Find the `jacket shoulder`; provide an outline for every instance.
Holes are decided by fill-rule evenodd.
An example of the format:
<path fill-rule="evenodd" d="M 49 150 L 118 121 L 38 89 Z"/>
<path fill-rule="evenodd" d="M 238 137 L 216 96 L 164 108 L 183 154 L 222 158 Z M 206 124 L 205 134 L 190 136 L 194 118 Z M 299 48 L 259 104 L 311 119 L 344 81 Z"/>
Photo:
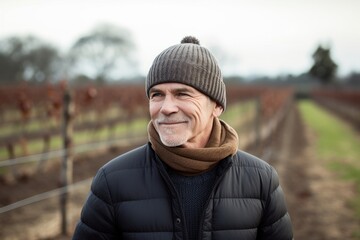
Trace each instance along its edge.
<path fill-rule="evenodd" d="M 242 167 L 257 168 L 260 170 L 271 171 L 273 170 L 273 168 L 270 164 L 259 158 L 253 155 L 243 151 L 239 150 L 238 150 L 236 154 L 233 157 L 233 165 L 238 167 Z"/>
<path fill-rule="evenodd" d="M 277 189 L 280 184 L 278 175 L 274 167 L 268 163 L 261 159 L 255 156 L 240 150 L 239 149 L 232 159 L 232 169 L 230 172 L 231 175 L 236 176 L 241 176 L 242 182 L 248 188 L 249 192 L 256 191 L 260 194 L 262 199 L 266 199 L 270 193 Z M 254 186 L 259 186 L 255 189 Z M 260 192 L 261 189 L 265 192 Z"/>

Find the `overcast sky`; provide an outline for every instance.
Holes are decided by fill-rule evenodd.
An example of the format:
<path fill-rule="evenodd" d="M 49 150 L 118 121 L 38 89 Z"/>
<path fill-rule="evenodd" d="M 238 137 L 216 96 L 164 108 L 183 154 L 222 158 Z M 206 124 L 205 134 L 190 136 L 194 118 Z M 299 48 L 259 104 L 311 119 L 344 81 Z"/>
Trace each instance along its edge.
<path fill-rule="evenodd" d="M 180 1 L 162 0 L 94 0 L 0 0 L 0 38 L 16 35 L 32 34 L 48 42 L 65 51 L 81 36 L 87 34 L 99 23 L 110 23 L 129 29 L 135 41 L 142 74 L 146 74 L 155 56 L 165 48 L 179 42 L 185 35 L 194 35 L 200 40 L 201 44 L 213 50 L 221 65 L 225 74 L 238 74 L 243 76 L 256 75 L 266 75 L 273 76 L 285 74 L 297 74 L 307 71 L 312 63 L 311 55 L 319 44 L 331 47 L 333 60 L 339 65 L 339 75 L 345 75 L 353 71 L 360 71 L 360 0 L 221 0 L 217 1 L 205 0 L 184 0 Z"/>

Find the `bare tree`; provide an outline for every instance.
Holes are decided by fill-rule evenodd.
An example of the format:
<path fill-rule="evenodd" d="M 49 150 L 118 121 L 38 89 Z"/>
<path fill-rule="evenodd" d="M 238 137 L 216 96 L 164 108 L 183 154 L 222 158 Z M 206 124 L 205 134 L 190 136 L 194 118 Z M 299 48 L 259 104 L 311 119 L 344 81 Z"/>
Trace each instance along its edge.
<path fill-rule="evenodd" d="M 333 61 L 331 57 L 330 48 L 325 48 L 320 45 L 312 55 L 314 62 L 313 66 L 310 68 L 309 73 L 320 80 L 322 83 L 326 84 L 331 82 L 334 78 L 336 74 L 337 68 L 337 64 Z"/>
<path fill-rule="evenodd" d="M 29 36 L 25 37 L 10 37 L 0 41 L 0 81 L 7 82 L 11 82 L 23 80 L 34 81 L 40 82 L 51 78 L 55 70 L 55 62 L 60 59 L 57 49 L 54 47 L 33 36 Z"/>
<path fill-rule="evenodd" d="M 90 69 L 93 73 L 96 80 L 100 82 L 106 81 L 117 77 L 115 72 L 118 70 L 128 71 L 128 69 L 120 69 L 125 67 L 132 68 L 136 66 L 133 55 L 135 48 L 135 46 L 130 33 L 128 30 L 112 25 L 104 24 L 97 27 L 88 35 L 82 37 L 77 40 L 71 49 L 71 53 L 70 53 L 73 71 L 80 71 L 80 74 L 84 74 L 84 69 Z"/>
<path fill-rule="evenodd" d="M 25 61 L 25 78 L 37 82 L 50 81 L 52 77 L 56 70 L 56 64 L 60 59 L 58 52 L 55 48 L 47 45 L 43 45 L 31 50 L 27 55 Z"/>

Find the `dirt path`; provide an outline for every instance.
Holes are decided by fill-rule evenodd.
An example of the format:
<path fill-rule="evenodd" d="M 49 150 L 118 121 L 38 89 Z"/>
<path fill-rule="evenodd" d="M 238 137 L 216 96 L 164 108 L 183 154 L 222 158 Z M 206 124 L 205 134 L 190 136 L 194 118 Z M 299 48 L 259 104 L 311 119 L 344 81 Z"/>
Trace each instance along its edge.
<path fill-rule="evenodd" d="M 295 239 L 314 240 L 333 240 L 352 239 L 352 232 L 359 227 L 354 220 L 352 211 L 349 207 L 349 202 L 354 195 L 354 189 L 352 185 L 336 180 L 340 178 L 328 170 L 320 160 L 315 157 L 313 145 L 316 139 L 313 132 L 304 124 L 299 113 L 297 106 L 294 106 L 276 133 L 264 145 L 261 151 L 263 155 L 278 171 L 283 189 L 285 193 L 289 210 L 293 223 Z"/>
<path fill-rule="evenodd" d="M 273 165 L 278 171 L 286 198 L 289 210 L 293 223 L 296 240 L 335 240 L 352 239 L 351 232 L 360 226 L 355 224 L 348 202 L 353 196 L 353 186 L 337 181 L 337 177 L 325 168 L 323 163 L 316 157 L 312 146 L 316 138 L 312 132 L 304 124 L 295 104 L 276 132 L 261 146 L 249 148 L 248 151 L 263 158 Z M 0 214 L 0 239 L 6 240 L 25 239 L 44 239 L 67 240 L 72 238 L 68 236 L 59 236 L 60 217 L 57 209 L 58 205 L 58 198 L 49 201 L 45 201 L 4 214 Z M 50 189 L 57 186 L 57 169 L 53 172 L 19 184 L 15 186 L 0 185 L 0 204 L 4 205 L 45 188 Z M 76 181 L 93 176 L 98 168 L 105 162 L 126 149 L 118 149 L 114 152 L 109 152 L 94 156 L 87 156 L 77 161 L 75 176 Z M 85 199 L 89 186 L 85 185 L 72 193 L 72 210 L 70 232 L 72 231 L 78 218 L 81 206 Z"/>

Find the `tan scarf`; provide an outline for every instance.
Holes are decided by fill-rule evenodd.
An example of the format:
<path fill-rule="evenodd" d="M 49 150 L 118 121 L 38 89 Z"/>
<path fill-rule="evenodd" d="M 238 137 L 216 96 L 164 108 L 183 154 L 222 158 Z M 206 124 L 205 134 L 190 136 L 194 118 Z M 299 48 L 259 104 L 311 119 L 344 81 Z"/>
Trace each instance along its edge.
<path fill-rule="evenodd" d="M 223 121 L 216 118 L 214 118 L 213 127 L 209 140 L 205 148 L 194 148 L 172 147 L 167 147 L 161 142 L 160 138 L 151 121 L 148 123 L 148 136 L 154 150 L 159 157 L 163 161 L 172 168 L 184 175 L 196 175 L 207 171 L 211 169 L 221 160 L 231 155 L 235 154 L 238 148 L 238 136 L 235 130 Z"/>

